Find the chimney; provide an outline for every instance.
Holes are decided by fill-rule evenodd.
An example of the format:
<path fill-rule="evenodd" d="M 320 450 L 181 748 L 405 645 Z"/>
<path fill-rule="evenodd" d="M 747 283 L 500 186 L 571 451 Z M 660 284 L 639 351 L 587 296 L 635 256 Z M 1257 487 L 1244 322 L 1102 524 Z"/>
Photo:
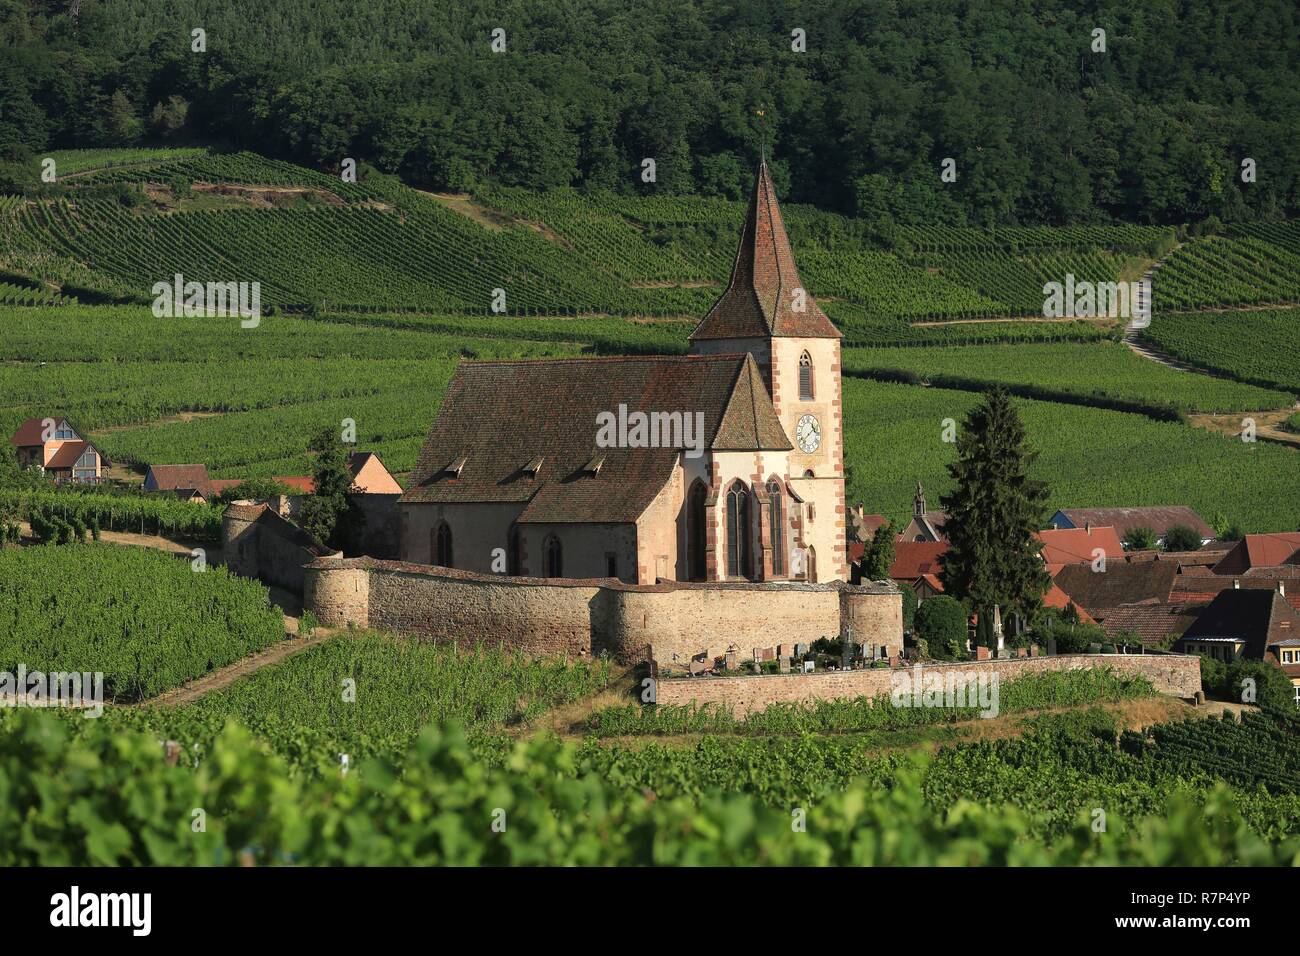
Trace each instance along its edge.
<path fill-rule="evenodd" d="M 1085 533 L 1090 536 L 1091 530 L 1091 524 L 1090 520 L 1085 521 Z"/>

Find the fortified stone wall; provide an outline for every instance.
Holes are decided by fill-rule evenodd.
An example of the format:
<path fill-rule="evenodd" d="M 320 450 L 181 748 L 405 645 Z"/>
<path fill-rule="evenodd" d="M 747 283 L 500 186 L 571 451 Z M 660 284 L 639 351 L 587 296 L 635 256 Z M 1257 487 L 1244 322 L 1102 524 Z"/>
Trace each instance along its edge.
<path fill-rule="evenodd" d="M 746 658 L 754 649 L 838 636 L 845 625 L 858 641 L 896 651 L 902 640 L 901 595 L 891 583 L 880 583 L 859 587 L 843 584 L 690 584 L 677 582 L 635 586 L 612 579 L 546 579 L 490 575 L 368 558 L 324 558 L 304 567 L 304 606 L 313 610 L 323 624 L 373 626 L 441 641 L 497 643 L 533 654 L 595 655 L 604 652 L 629 663 L 652 657 L 666 667 L 684 667 L 695 655 L 721 656 L 733 643 Z M 854 616 L 841 618 L 846 601 Z"/>
<path fill-rule="evenodd" d="M 659 680 L 656 701 L 663 705 L 711 704 L 729 706 L 738 715 L 760 711 L 773 704 L 862 697 L 873 698 L 889 694 L 897 669 L 882 668 L 805 674 L 708 677 Z M 1158 692 L 1189 699 L 1201 689 L 1200 658 L 1190 655 L 1063 655 L 1036 658 L 926 665 L 921 673 L 957 671 L 998 675 L 999 681 L 1011 681 L 1029 674 L 1090 668 L 1108 668 L 1120 676 L 1144 676 Z"/>
<path fill-rule="evenodd" d="M 304 586 L 304 565 L 323 557 L 337 554 L 317 542 L 314 538 L 267 506 L 235 503 L 227 507 L 222 519 L 224 560 L 228 569 L 235 573 L 301 594 Z"/>

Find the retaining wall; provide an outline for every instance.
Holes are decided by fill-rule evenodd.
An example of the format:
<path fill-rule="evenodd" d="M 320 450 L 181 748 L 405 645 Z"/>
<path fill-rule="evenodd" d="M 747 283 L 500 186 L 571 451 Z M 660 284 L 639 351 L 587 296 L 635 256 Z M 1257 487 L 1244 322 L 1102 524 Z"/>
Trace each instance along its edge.
<path fill-rule="evenodd" d="M 760 711 L 771 704 L 864 697 L 873 698 L 890 694 L 893 677 L 903 669 L 878 668 L 872 669 L 781 675 L 757 675 L 661 679 L 656 686 L 659 705 L 718 704 L 730 707 L 739 715 Z M 1158 692 L 1182 698 L 1192 698 L 1201 688 L 1199 657 L 1191 655 L 1093 655 L 1088 654 L 925 665 L 922 674 L 952 670 L 998 675 L 999 681 L 1012 681 L 1024 675 L 1089 668 L 1108 668 L 1120 676 L 1143 675 Z"/>

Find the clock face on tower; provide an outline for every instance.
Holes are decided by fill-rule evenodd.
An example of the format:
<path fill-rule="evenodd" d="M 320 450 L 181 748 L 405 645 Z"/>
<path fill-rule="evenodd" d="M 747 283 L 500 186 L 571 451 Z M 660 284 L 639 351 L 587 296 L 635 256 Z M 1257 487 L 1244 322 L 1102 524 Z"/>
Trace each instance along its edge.
<path fill-rule="evenodd" d="M 805 414 L 798 421 L 795 432 L 795 437 L 798 447 L 805 453 L 811 454 L 819 448 L 821 440 L 821 430 L 817 418 L 810 414 Z"/>

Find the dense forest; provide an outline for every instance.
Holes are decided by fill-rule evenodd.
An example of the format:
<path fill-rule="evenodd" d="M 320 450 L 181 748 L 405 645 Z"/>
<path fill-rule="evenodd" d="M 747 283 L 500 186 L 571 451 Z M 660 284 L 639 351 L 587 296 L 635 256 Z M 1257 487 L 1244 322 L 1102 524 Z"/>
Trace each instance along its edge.
<path fill-rule="evenodd" d="M 1294 0 L 559 0 L 493 3 L 463 0 L 0 0 L 0 158 L 25 164 L 51 149 L 179 143 L 219 144 L 333 169 L 347 156 L 429 188 L 470 191 L 491 184 L 741 196 L 747 187 L 764 139 L 781 191 L 789 198 L 886 222 L 964 225 L 1269 219 L 1300 214 L 1300 15 Z M 656 159 L 654 183 L 641 181 L 644 158 Z M 1242 182 L 1244 159 L 1254 160 L 1255 182 Z M 949 157 L 955 180 L 940 178 Z"/>

